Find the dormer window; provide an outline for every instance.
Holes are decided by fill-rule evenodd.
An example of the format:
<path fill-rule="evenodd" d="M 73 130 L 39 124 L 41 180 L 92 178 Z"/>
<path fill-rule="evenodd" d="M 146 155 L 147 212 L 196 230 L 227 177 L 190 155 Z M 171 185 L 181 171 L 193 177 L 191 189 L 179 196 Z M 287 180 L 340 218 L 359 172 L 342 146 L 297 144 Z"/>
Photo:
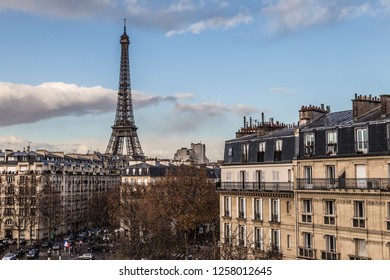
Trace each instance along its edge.
<path fill-rule="evenodd" d="M 314 153 L 314 143 L 315 145 L 314 138 L 314 133 L 309 133 L 304 135 L 304 151 L 305 155 L 313 155 Z"/>
<path fill-rule="evenodd" d="M 335 155 L 337 152 L 338 145 L 336 144 L 338 143 L 337 138 L 337 131 L 328 131 L 326 135 L 327 135 L 327 144 L 326 151 L 328 155 Z"/>
<path fill-rule="evenodd" d="M 228 156 L 231 157 L 233 156 L 233 147 L 230 147 L 228 150 Z"/>
<path fill-rule="evenodd" d="M 242 147 L 242 162 L 248 162 L 249 152 L 249 144 L 243 144 Z"/>
<path fill-rule="evenodd" d="M 259 150 L 257 156 L 257 161 L 259 162 L 263 162 L 264 160 L 265 148 L 265 144 L 267 143 L 263 142 L 260 142 L 259 145 Z"/>
<path fill-rule="evenodd" d="M 283 141 L 281 140 L 276 140 L 275 144 L 274 161 L 281 161 L 282 147 Z"/>
<path fill-rule="evenodd" d="M 368 128 L 360 128 L 356 129 L 356 152 L 359 153 L 364 153 L 364 154 L 368 152 Z"/>

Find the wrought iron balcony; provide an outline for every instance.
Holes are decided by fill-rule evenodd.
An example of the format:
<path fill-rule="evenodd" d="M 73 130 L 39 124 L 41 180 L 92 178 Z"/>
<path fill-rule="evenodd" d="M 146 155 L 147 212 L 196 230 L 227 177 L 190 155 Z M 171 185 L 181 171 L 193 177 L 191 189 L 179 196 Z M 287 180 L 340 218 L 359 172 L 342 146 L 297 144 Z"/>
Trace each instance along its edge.
<path fill-rule="evenodd" d="M 322 190 L 343 189 L 366 189 L 375 190 L 390 191 L 390 178 L 366 178 L 362 179 L 358 178 L 336 179 L 321 178 L 309 179 L 297 178 L 297 190 L 304 189 Z"/>
<path fill-rule="evenodd" d="M 265 192 L 293 192 L 293 183 L 291 182 L 220 182 L 218 183 L 217 184 L 217 190 L 220 191 L 244 191 Z"/>
<path fill-rule="evenodd" d="M 371 258 L 366 256 L 352 255 L 348 255 L 351 261 L 352 260 L 371 260 Z"/>
<path fill-rule="evenodd" d="M 298 257 L 310 259 L 316 259 L 316 249 L 303 247 L 298 247 Z"/>
<path fill-rule="evenodd" d="M 321 251 L 321 259 L 324 260 L 339 260 L 340 258 L 340 253 L 329 251 Z"/>

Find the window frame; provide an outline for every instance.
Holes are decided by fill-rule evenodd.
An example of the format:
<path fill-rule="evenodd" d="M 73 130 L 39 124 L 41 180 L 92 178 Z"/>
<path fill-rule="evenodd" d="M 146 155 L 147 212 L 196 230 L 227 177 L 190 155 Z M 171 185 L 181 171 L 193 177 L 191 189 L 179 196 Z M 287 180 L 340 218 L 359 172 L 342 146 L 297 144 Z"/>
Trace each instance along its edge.
<path fill-rule="evenodd" d="M 368 152 L 369 146 L 369 134 L 368 127 L 360 127 L 355 129 L 355 136 L 356 152 L 365 154 Z"/>
<path fill-rule="evenodd" d="M 336 130 L 330 130 L 326 132 L 326 153 L 329 155 L 336 155 L 338 151 L 338 131 Z M 332 135 L 333 135 L 333 137 L 329 137 Z"/>
<path fill-rule="evenodd" d="M 366 215 L 365 205 L 365 201 L 360 200 L 356 200 L 354 201 L 353 202 L 353 211 L 354 209 L 353 215 L 353 219 L 352 226 L 355 228 L 366 228 L 366 220 L 365 213 Z"/>

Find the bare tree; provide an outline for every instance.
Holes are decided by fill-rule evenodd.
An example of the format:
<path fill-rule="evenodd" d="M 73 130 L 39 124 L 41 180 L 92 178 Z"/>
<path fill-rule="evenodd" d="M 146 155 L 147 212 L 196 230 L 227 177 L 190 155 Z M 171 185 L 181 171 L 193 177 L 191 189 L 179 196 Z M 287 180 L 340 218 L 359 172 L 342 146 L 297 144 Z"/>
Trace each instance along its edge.
<path fill-rule="evenodd" d="M 154 212 L 158 212 L 162 215 L 161 219 L 168 221 L 174 226 L 175 236 L 180 250 L 188 255 L 190 243 L 195 244 L 197 240 L 196 236 L 198 227 L 205 224 L 213 224 L 219 214 L 218 196 L 215 189 L 215 184 L 207 177 L 207 169 L 184 165 L 173 168 L 158 184 L 148 191 L 147 200 Z M 190 235 L 194 238 L 189 240 Z"/>
<path fill-rule="evenodd" d="M 36 193 L 37 187 L 35 174 L 25 175 L 20 175 L 10 174 L 3 177 L 1 189 L 2 204 L 4 205 L 1 220 L 4 224 L 6 229 L 8 226 L 8 236 L 15 238 L 13 234 L 16 230 L 17 238 L 16 236 L 18 247 L 21 236 L 21 233 L 29 229 L 30 229 L 30 242 L 32 238 L 32 228 L 37 224 L 36 201 Z"/>
<path fill-rule="evenodd" d="M 221 241 L 218 246 L 219 246 L 220 259 L 229 260 L 246 260 L 250 259 L 265 260 L 281 260 L 283 256 L 282 252 L 278 248 L 272 244 L 266 243 L 266 236 L 254 240 L 253 236 L 253 232 L 251 232 L 247 235 L 245 231 L 245 238 L 236 230 L 227 237 L 222 236 Z"/>
<path fill-rule="evenodd" d="M 64 216 L 62 199 L 61 192 L 61 185 L 56 183 L 51 180 L 50 174 L 45 174 L 40 177 L 40 187 L 37 193 L 37 209 L 39 212 L 39 216 L 41 221 L 45 227 L 47 227 L 50 239 L 53 239 L 56 231 L 58 227 L 63 221 Z"/>

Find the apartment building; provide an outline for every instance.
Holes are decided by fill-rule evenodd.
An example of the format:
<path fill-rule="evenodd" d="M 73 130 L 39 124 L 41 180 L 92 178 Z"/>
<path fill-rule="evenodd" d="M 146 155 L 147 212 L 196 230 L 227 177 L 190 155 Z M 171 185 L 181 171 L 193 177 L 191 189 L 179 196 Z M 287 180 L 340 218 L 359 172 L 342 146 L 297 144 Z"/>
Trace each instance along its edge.
<path fill-rule="evenodd" d="M 261 255 L 261 251 L 283 251 L 284 258 L 295 258 L 295 224 L 293 183 L 294 179 L 294 167 L 293 163 L 295 136 L 293 128 L 277 123 L 262 121 L 255 130 L 252 123 L 248 125 L 244 122 L 244 126 L 238 133 L 240 137 L 232 140 L 226 141 L 225 146 L 224 164 L 221 168 L 221 183 L 216 186 L 220 194 L 220 220 L 221 242 L 225 244 L 229 243 L 234 246 L 249 247 L 248 255 L 244 258 L 255 258 Z"/>
<path fill-rule="evenodd" d="M 93 200 L 102 194 L 107 192 L 120 185 L 120 176 L 113 171 L 113 163 L 104 155 L 97 153 L 85 155 L 71 154 L 65 154 L 61 152 L 51 152 L 44 150 L 15 152 L 11 150 L 0 151 L 0 238 L 24 238 L 34 240 L 49 238 L 49 234 L 60 234 L 80 230 L 90 225 L 91 212 L 97 210 L 91 208 Z"/>
<path fill-rule="evenodd" d="M 258 129 L 264 122 L 257 123 L 247 134 L 243 133 L 245 126 L 236 134 L 238 138 L 226 141 L 224 163 L 221 169 L 221 183 L 218 187 L 220 195 L 220 220 L 222 232 L 221 241 L 229 241 L 229 232 L 245 230 L 246 238 L 256 235 L 256 225 L 261 226 L 263 248 L 268 244 L 274 245 L 276 239 L 284 259 L 330 259 L 334 260 L 375 259 L 390 259 L 390 153 L 390 96 L 384 94 L 379 97 L 354 95 L 351 110 L 331 112 L 329 107 L 303 106 L 299 112 L 299 125 L 290 128 L 280 127 L 271 131 Z M 273 205 L 280 207 L 280 221 L 277 225 L 273 224 L 272 217 Z M 255 224 L 256 210 L 261 204 L 262 224 Z M 275 180 L 279 180 L 279 186 L 287 184 L 288 188 L 276 188 Z M 278 143 L 282 143 L 281 155 L 277 155 L 279 147 Z M 241 246 L 245 243 L 239 241 L 235 243 Z M 267 190 L 266 186 L 274 186 Z"/>
<path fill-rule="evenodd" d="M 297 183 L 295 192 L 298 212 L 297 222 L 297 238 L 298 248 L 297 257 L 311 259 L 390 259 L 390 228 L 388 224 L 390 216 L 390 190 L 389 186 L 390 156 L 389 136 L 390 120 L 390 96 L 381 94 L 380 98 L 369 96 L 356 96 L 352 101 L 352 110 L 330 113 L 315 107 L 302 107 L 300 113 L 300 120 L 304 123 L 299 130 L 299 143 L 300 149 L 297 162 Z"/>

